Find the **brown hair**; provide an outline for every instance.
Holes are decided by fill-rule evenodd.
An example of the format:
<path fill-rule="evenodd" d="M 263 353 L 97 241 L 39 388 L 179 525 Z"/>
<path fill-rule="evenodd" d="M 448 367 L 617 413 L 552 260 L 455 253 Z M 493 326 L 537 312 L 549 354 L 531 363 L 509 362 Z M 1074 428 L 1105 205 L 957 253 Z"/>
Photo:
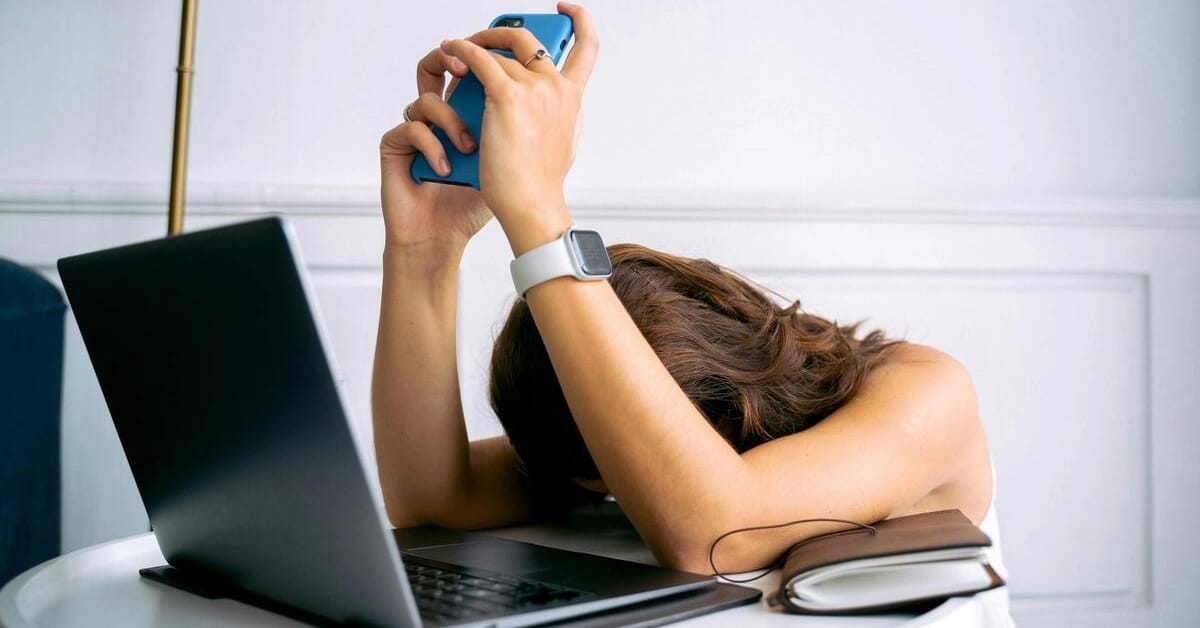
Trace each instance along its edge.
<path fill-rule="evenodd" d="M 800 310 L 798 300 L 782 307 L 745 279 L 705 259 L 678 257 L 630 243 L 608 246 L 613 268 L 610 284 L 641 332 L 685 393 L 719 433 L 739 452 L 815 425 L 854 395 L 867 375 L 899 341 L 889 340 L 878 329 L 857 340 L 858 323 L 844 326 Z M 518 299 L 496 339 L 491 362 L 490 401 L 524 466 L 524 474 L 533 487 L 560 492 L 574 488 L 572 478 L 599 478 L 599 474 L 572 417 L 526 302 Z"/>

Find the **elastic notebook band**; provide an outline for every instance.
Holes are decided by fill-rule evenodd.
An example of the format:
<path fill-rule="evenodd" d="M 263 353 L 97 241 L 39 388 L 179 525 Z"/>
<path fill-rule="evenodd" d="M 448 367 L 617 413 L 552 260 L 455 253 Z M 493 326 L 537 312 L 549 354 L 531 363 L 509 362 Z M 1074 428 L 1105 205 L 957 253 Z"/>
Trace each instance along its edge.
<path fill-rule="evenodd" d="M 728 582 L 740 584 L 752 582 L 765 576 L 773 570 L 781 566 L 792 551 L 812 541 L 866 531 L 872 534 L 876 533 L 876 528 L 870 525 L 848 520 L 833 518 L 813 518 L 793 521 L 781 524 L 741 528 L 726 532 L 716 538 L 709 547 L 708 558 L 714 575 L 723 578 Z M 744 532 L 776 529 L 809 522 L 819 522 L 842 523 L 857 526 L 853 529 L 838 531 L 802 540 L 788 547 L 774 563 L 761 574 L 749 578 L 739 579 L 730 579 L 715 566 L 715 551 L 718 543 L 731 535 Z"/>

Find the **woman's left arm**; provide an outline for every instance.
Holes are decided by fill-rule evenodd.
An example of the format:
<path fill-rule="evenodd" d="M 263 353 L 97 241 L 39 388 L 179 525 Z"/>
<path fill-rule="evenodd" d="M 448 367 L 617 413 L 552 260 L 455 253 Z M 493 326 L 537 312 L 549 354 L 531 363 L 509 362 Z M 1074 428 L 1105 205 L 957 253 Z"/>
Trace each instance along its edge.
<path fill-rule="evenodd" d="M 739 455 L 707 422 L 663 366 L 607 283 L 561 278 L 533 287 L 526 296 L 576 423 L 607 486 L 662 563 L 690 571 L 709 572 L 708 549 L 717 537 L 730 530 L 824 517 L 871 523 L 901 512 L 952 480 L 981 436 L 970 379 L 964 368 L 950 357 L 927 347 L 903 345 L 892 359 L 875 369 L 852 400 L 811 429 L 763 444 Z M 740 534 L 723 541 L 715 561 L 723 573 L 762 568 L 797 540 L 847 527 L 841 524 L 815 523 L 780 530 Z"/>
<path fill-rule="evenodd" d="M 677 384 L 642 335 L 607 282 L 587 282 L 564 276 L 532 287 L 526 297 L 576 423 L 608 487 L 661 563 L 691 571 L 708 571 L 708 547 L 719 534 L 732 529 L 814 517 L 832 517 L 875 522 L 934 490 L 952 473 L 970 436 L 972 422 L 959 420 L 975 401 L 956 363 L 936 360 L 924 365 L 901 362 L 877 370 L 857 397 L 813 429 L 767 443 L 740 456 L 710 425 Z M 572 221 L 563 198 L 562 181 L 573 160 L 582 90 L 599 49 L 593 25 L 581 7 L 560 3 L 559 10 L 573 17 L 577 45 L 560 74 L 545 60 L 534 60 L 528 65 L 487 52 L 485 48 L 511 49 L 518 60 L 530 59 L 540 45 L 525 29 L 499 28 L 443 43 L 443 50 L 465 62 L 484 84 L 486 93 L 480 168 L 481 191 L 507 235 L 515 256 L 559 237 Z M 800 535 L 829 532 L 829 525 L 813 525 L 802 531 L 752 536 L 755 542 L 722 544 L 718 565 L 724 572 L 762 567 Z"/>

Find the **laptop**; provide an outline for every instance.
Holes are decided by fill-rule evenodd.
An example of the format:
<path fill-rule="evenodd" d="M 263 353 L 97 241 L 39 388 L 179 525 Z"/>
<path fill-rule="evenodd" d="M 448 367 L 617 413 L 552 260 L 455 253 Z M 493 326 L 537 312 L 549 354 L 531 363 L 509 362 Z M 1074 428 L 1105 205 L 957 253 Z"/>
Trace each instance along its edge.
<path fill-rule="evenodd" d="M 472 533 L 432 528 L 393 531 L 369 486 L 369 472 L 352 436 L 326 338 L 292 228 L 284 217 L 267 218 L 61 259 L 57 267 L 159 545 L 169 565 L 143 570 L 142 575 L 201 595 L 238 599 L 312 623 L 381 626 L 521 626 L 563 621 L 625 607 L 646 610 L 648 601 L 710 598 L 714 578 Z M 724 594 L 723 606 L 752 602 L 758 591 Z"/>

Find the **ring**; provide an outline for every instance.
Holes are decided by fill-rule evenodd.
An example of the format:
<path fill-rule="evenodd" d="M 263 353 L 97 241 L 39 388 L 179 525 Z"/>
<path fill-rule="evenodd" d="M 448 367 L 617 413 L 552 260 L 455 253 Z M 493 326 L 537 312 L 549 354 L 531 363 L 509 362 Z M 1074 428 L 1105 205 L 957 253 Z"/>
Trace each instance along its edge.
<path fill-rule="evenodd" d="M 414 103 L 410 103 L 404 107 L 402 112 L 402 116 L 405 122 L 409 122 L 413 121 L 410 115 L 410 109 Z"/>
<path fill-rule="evenodd" d="M 548 57 L 548 52 L 544 49 L 538 49 L 529 59 L 525 61 L 523 65 L 526 67 L 531 63 L 536 60 L 546 58 Z"/>

